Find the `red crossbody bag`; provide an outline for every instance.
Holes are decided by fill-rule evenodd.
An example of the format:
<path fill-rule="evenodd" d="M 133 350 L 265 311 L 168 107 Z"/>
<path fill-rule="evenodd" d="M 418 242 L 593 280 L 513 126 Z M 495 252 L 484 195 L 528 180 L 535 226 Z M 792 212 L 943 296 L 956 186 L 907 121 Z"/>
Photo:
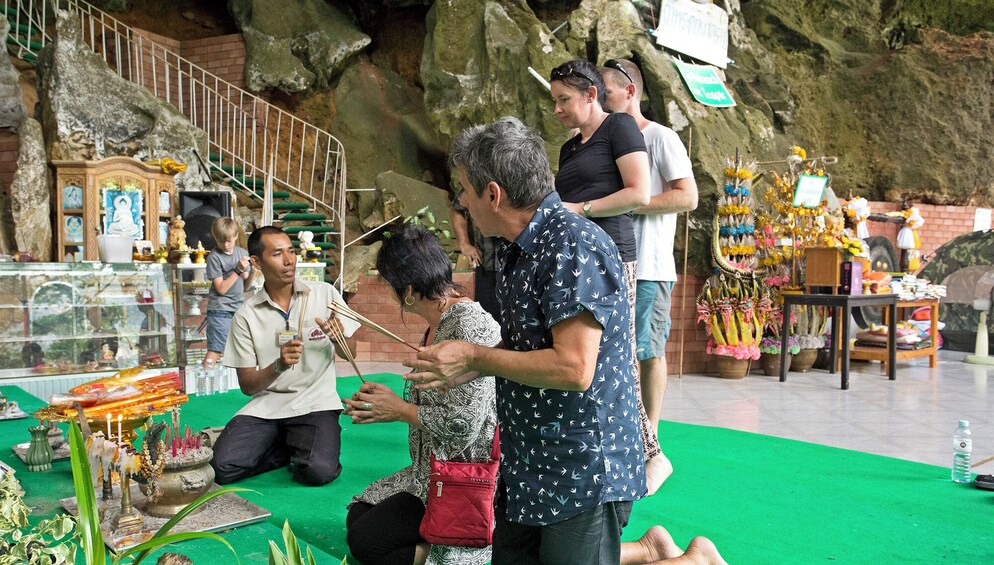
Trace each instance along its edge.
<path fill-rule="evenodd" d="M 499 432 L 495 431 L 490 461 L 473 463 L 438 460 L 432 454 L 430 462 L 429 484 L 425 514 L 420 526 L 420 537 L 433 544 L 468 547 L 484 547 L 491 545 L 494 527 L 494 499 L 500 455 Z"/>

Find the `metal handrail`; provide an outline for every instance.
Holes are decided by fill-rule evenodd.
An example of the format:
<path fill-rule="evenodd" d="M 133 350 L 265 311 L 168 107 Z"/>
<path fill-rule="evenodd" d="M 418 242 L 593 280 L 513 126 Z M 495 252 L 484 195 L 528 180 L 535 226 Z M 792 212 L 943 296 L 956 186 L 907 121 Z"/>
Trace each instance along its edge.
<path fill-rule="evenodd" d="M 78 15 L 83 40 L 122 78 L 143 86 L 159 98 L 173 105 L 196 126 L 207 133 L 210 153 L 219 155 L 232 170 L 214 170 L 245 189 L 249 197 L 261 201 L 262 197 L 240 179 L 244 177 L 266 178 L 272 161 L 274 190 L 286 190 L 307 201 L 310 207 L 327 215 L 337 237 L 339 257 L 339 281 L 343 281 L 346 165 L 344 149 L 340 141 L 329 133 L 216 76 L 153 40 L 145 34 L 126 25 L 82 0 L 51 0 Z M 43 0 L 3 0 L 5 8 L 12 6 L 42 32 L 37 41 L 43 45 L 50 41 L 44 30 L 47 2 Z M 19 50 L 32 51 L 28 40 L 17 44 Z"/>

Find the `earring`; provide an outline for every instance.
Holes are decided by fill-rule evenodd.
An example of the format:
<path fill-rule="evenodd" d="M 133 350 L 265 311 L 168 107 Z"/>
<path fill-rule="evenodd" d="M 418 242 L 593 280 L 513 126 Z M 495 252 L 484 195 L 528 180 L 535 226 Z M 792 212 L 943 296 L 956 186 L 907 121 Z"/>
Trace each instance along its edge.
<path fill-rule="evenodd" d="M 411 306 L 414 304 L 414 300 L 412 295 L 407 295 L 404 300 L 404 304 L 407 306 Z"/>

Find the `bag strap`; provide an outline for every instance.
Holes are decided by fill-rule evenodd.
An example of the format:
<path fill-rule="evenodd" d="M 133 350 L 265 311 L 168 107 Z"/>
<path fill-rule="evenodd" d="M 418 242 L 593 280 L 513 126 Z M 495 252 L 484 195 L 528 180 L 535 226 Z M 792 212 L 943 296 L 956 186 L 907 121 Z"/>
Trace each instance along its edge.
<path fill-rule="evenodd" d="M 499 461 L 500 455 L 499 427 L 499 425 L 495 427 L 495 431 L 494 436 L 491 454 L 491 461 Z"/>

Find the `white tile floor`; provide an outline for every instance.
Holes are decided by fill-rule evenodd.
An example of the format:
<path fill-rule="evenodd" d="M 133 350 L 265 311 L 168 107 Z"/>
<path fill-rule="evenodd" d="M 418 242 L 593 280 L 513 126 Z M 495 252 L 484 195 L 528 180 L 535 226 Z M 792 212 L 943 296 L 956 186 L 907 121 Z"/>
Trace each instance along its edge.
<path fill-rule="evenodd" d="M 750 375 L 741 380 L 727 380 L 711 376 L 698 375 L 670 376 L 662 418 L 671 421 L 722 427 L 794 439 L 943 466 L 951 463 L 952 435 L 959 419 L 969 419 L 973 437 L 973 462 L 989 461 L 973 468 L 976 473 L 994 474 L 994 366 L 969 365 L 961 361 L 965 354 L 954 352 L 940 352 L 938 366 L 930 370 L 926 357 L 899 362 L 896 381 L 888 381 L 879 363 L 852 362 L 849 390 L 841 390 L 839 375 L 816 370 L 806 373 L 790 373 L 786 383 L 780 383 L 776 377 Z M 405 371 L 400 364 L 366 363 L 359 366 L 364 373 Z M 339 375 L 352 375 L 351 367 L 341 366 Z"/>

